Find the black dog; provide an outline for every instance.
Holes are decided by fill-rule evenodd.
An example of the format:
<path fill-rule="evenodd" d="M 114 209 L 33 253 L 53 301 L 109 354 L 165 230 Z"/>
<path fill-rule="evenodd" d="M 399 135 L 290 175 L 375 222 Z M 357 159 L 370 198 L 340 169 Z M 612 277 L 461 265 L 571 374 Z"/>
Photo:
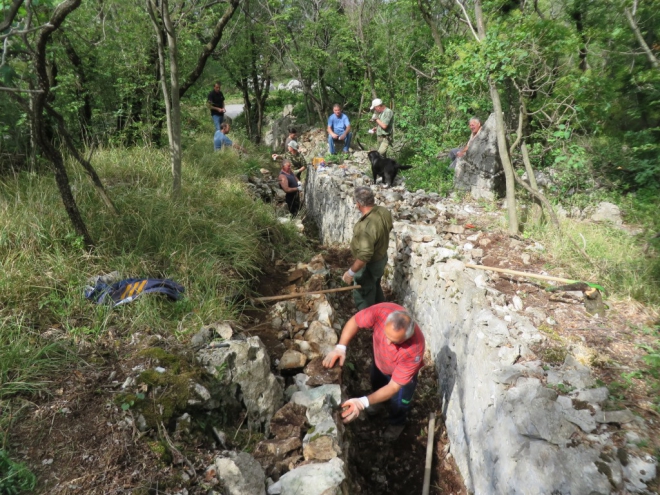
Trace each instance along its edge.
<path fill-rule="evenodd" d="M 411 169 L 412 167 L 398 164 L 395 160 L 383 157 L 376 151 L 370 151 L 367 155 L 373 167 L 371 167 L 373 176 L 374 184 L 375 184 L 379 175 L 383 178 L 382 183 L 385 185 L 393 186 L 395 178 L 399 170 L 404 170 Z"/>

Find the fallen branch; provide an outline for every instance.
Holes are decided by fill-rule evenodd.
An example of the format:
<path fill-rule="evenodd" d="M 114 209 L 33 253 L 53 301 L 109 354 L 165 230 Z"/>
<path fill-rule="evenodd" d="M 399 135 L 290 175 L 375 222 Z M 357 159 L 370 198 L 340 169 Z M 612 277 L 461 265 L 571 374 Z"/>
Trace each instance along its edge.
<path fill-rule="evenodd" d="M 257 302 L 264 302 L 275 301 L 298 298 L 310 295 L 325 294 L 330 293 L 341 292 L 351 290 L 355 290 L 361 288 L 361 285 L 353 285 L 353 286 L 322 290 L 318 291 L 306 292 L 289 294 L 285 295 L 264 297 L 258 298 L 253 298 L 252 301 Z"/>
<path fill-rule="evenodd" d="M 498 268 L 481 265 L 467 264 L 464 265 L 468 268 L 471 268 L 508 274 L 522 276 L 534 279 L 562 282 L 565 283 L 573 283 L 577 281 L 573 280 L 551 276 L 518 271 L 508 269 Z"/>

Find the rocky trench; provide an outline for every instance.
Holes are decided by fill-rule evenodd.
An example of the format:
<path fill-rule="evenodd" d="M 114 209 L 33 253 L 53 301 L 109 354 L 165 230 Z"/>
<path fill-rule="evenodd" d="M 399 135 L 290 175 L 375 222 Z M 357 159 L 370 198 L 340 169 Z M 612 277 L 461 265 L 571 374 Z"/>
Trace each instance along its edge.
<path fill-rule="evenodd" d="M 271 362 L 271 351 L 253 331 L 223 322 L 203 326 L 190 342 L 192 352 L 176 352 L 155 346 L 146 350 L 137 358 L 132 372 L 122 384 L 118 402 L 125 404 L 124 427 L 137 429 L 144 434 L 157 430 L 165 442 L 154 447 L 162 450 L 163 460 L 178 466 L 181 480 L 187 482 L 199 475 L 199 468 L 185 458 L 186 446 L 193 443 L 192 437 L 204 429 L 213 436 L 218 452 L 214 462 L 206 467 L 196 485 L 210 493 L 227 495 L 292 494 L 326 495 L 356 493 L 347 481 L 346 452 L 338 404 L 342 403 L 341 368 L 327 370 L 321 365 L 322 358 L 336 344 L 341 326 L 335 319 L 335 310 L 322 293 L 270 305 L 265 322 L 286 348 L 280 359 Z M 300 263 L 288 273 L 291 290 L 310 291 L 324 287 L 329 271 L 322 257 L 318 255 L 308 263 Z M 262 439 L 247 452 L 229 448 L 237 446 L 223 429 L 223 425 L 235 424 L 241 416 L 247 429 Z M 173 493 L 184 495 L 190 492 L 184 489 Z"/>
<path fill-rule="evenodd" d="M 451 452 L 470 494 L 580 494 L 647 493 L 647 483 L 656 477 L 656 461 L 651 457 L 629 449 L 615 440 L 614 430 L 643 425 L 644 420 L 627 410 L 607 410 L 608 389 L 599 386 L 579 353 L 568 352 L 562 362 L 544 362 L 535 351 L 547 339 L 536 327 L 545 316 L 532 306 L 525 309 L 516 296 L 510 303 L 493 285 L 489 273 L 466 268 L 465 262 L 479 263 L 489 240 L 468 232 L 460 223 L 469 207 L 424 191 L 408 192 L 402 186 L 386 189 L 379 184 L 374 187 L 378 204 L 389 207 L 395 220 L 388 255 L 387 281 L 397 300 L 411 311 L 423 330 L 440 385 L 437 400 L 445 420 Z M 356 186 L 372 185 L 363 151 L 341 166 L 310 169 L 306 186 L 308 216 L 317 224 L 323 244 L 347 245 L 359 215 L 351 195 Z"/>

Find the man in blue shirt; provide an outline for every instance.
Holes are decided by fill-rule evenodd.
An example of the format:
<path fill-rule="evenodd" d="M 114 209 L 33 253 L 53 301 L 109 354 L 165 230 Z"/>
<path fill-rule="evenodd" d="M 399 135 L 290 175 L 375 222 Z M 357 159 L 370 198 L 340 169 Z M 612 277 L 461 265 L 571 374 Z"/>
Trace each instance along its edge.
<path fill-rule="evenodd" d="M 230 124 L 224 121 L 220 126 L 220 130 L 216 131 L 214 138 L 214 147 L 215 151 L 219 151 L 225 148 L 230 148 L 232 147 L 240 151 L 245 151 L 245 149 L 238 145 L 233 143 L 227 136 L 230 131 Z"/>
<path fill-rule="evenodd" d="M 343 152 L 348 153 L 352 134 L 350 131 L 351 127 L 348 117 L 342 112 L 342 108 L 339 104 L 335 104 L 333 108 L 333 114 L 329 116 L 327 129 L 328 133 L 329 152 L 334 155 L 335 153 L 335 141 L 343 142 Z"/>

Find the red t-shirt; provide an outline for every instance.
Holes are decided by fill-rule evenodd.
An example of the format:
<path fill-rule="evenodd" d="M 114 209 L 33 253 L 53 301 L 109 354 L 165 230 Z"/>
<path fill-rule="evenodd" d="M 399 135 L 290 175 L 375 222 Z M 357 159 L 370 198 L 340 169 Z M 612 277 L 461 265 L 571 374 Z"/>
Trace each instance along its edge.
<path fill-rule="evenodd" d="M 425 347 L 425 340 L 421 330 L 416 323 L 413 336 L 400 344 L 392 344 L 388 342 L 384 330 L 386 318 L 394 311 L 406 311 L 402 306 L 392 303 L 379 303 L 358 312 L 354 317 L 359 328 L 373 328 L 373 343 L 375 363 L 379 370 L 385 374 L 391 376 L 393 381 L 400 385 L 406 385 L 423 366 L 423 358 Z"/>

